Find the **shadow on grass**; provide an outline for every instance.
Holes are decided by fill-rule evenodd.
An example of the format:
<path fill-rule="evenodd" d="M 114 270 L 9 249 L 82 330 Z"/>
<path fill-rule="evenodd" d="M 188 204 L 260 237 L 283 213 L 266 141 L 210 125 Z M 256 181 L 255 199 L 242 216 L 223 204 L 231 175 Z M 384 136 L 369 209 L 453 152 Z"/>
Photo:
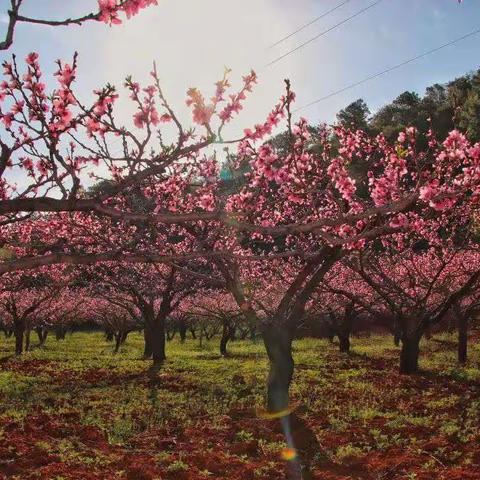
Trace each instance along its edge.
<path fill-rule="evenodd" d="M 250 353 L 229 353 L 226 355 L 221 355 L 218 353 L 209 353 L 201 354 L 195 357 L 196 360 L 203 360 L 207 361 L 216 360 L 254 360 L 265 359 L 266 355 L 259 353 L 252 352 Z"/>

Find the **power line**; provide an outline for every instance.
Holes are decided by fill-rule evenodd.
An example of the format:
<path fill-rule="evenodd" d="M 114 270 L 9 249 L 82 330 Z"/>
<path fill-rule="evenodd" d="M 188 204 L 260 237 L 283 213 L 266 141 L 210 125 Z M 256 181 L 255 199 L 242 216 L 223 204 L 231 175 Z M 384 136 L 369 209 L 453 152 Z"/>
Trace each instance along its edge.
<path fill-rule="evenodd" d="M 295 35 L 306 28 L 312 25 L 321 19 L 327 16 L 343 6 L 352 0 L 346 0 L 327 11 L 319 16 L 315 18 L 311 21 L 303 25 L 296 30 L 284 37 L 279 40 L 268 47 L 269 49 L 273 48 L 278 45 Z"/>
<path fill-rule="evenodd" d="M 421 54 L 400 63 L 380 72 L 371 75 L 359 81 L 346 86 L 325 96 L 311 102 L 293 111 L 297 112 L 313 105 L 321 102 L 346 91 L 383 75 L 391 72 L 406 65 L 457 43 L 480 33 L 480 28 L 479 28 L 440 46 L 427 51 Z"/>
<path fill-rule="evenodd" d="M 315 36 L 303 43 L 299 45 L 293 49 L 269 62 L 266 66 L 267 67 L 271 66 L 286 57 L 297 51 L 321 37 L 332 31 L 342 25 L 355 18 L 377 5 L 384 0 L 377 0 L 372 3 L 366 7 L 360 10 L 354 14 Z"/>

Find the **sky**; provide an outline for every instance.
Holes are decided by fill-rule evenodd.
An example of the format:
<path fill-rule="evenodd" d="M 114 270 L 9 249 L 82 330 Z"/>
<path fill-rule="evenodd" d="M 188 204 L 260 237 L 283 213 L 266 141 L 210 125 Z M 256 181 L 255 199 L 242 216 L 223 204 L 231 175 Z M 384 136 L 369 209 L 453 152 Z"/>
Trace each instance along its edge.
<path fill-rule="evenodd" d="M 225 66 L 232 68 L 231 81 L 237 87 L 243 75 L 253 68 L 259 73 L 259 85 L 246 103 L 244 112 L 232 125 L 229 134 L 234 136 L 245 128 L 263 120 L 284 90 L 283 78 L 289 78 L 296 93 L 298 107 L 366 77 L 438 46 L 480 27 L 480 0 L 465 0 L 460 4 L 455 0 L 383 0 L 360 15 L 271 66 L 265 67 L 268 62 L 370 5 L 375 0 L 351 0 L 339 9 L 273 48 L 269 46 L 319 15 L 343 2 L 339 0 L 159 0 L 159 7 L 151 7 L 123 25 L 111 28 L 102 23 L 90 22 L 81 27 L 57 28 L 19 24 L 14 44 L 9 51 L 0 53 L 2 61 L 14 53 L 22 58 L 31 51 L 39 51 L 45 72 L 53 72 L 56 58 L 69 59 L 75 50 L 79 52 L 79 70 L 77 88 L 82 98 L 89 99 L 92 90 L 108 82 L 121 86 L 125 77 L 130 74 L 141 81 L 147 79 L 153 62 L 156 61 L 165 93 L 181 118 L 188 122 L 188 111 L 185 105 L 185 91 L 192 86 L 197 86 L 210 96 L 215 81 L 221 78 Z M 312 123 L 333 122 L 338 111 L 358 98 L 363 98 L 373 112 L 405 90 L 413 90 L 422 94 L 427 86 L 437 82 L 445 82 L 480 67 L 480 34 L 358 87 L 349 90 L 299 112 Z M 97 0 L 24 0 L 24 15 L 53 19 L 61 19 L 96 11 Z M 5 31 L 9 0 L 0 0 L 0 27 Z M 119 116 L 131 117 L 126 103 L 119 103 Z"/>

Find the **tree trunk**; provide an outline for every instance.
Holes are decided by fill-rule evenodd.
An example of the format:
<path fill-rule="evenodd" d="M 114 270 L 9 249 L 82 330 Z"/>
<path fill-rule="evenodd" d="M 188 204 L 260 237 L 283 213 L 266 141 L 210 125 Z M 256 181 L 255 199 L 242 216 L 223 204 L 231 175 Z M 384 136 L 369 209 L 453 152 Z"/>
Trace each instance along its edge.
<path fill-rule="evenodd" d="M 292 355 L 292 345 L 293 335 L 285 327 L 271 326 L 263 330 L 263 338 L 270 364 L 270 368 L 267 383 L 267 407 L 269 412 L 274 413 L 281 412 L 287 410 L 289 406 L 289 388 L 293 376 L 294 362 Z"/>
<path fill-rule="evenodd" d="M 21 322 L 17 322 L 14 327 L 15 343 L 15 355 L 20 356 L 23 352 L 23 343 L 24 339 L 25 327 L 23 323 Z"/>
<path fill-rule="evenodd" d="M 409 335 L 406 334 L 402 336 L 402 345 L 400 357 L 400 374 L 412 374 L 418 372 L 418 363 L 420 350 L 419 345 L 421 337 L 421 334 L 418 333 L 414 333 Z"/>
<path fill-rule="evenodd" d="M 397 332 L 395 332 L 394 335 L 394 345 L 398 347 L 400 346 L 401 337 L 399 333 Z"/>
<path fill-rule="evenodd" d="M 284 327 L 269 326 L 262 331 L 264 342 L 270 362 L 270 369 L 267 384 L 267 408 L 269 413 L 275 413 L 279 415 L 286 442 L 289 447 L 297 451 L 298 456 L 287 463 L 287 480 L 313 480 L 310 470 L 310 461 L 303 448 L 298 442 L 295 425 L 292 425 L 292 416 L 289 412 L 289 389 L 293 375 L 294 365 L 292 354 L 292 348 L 293 334 Z"/>
<path fill-rule="evenodd" d="M 48 330 L 45 328 L 39 327 L 35 329 L 39 340 L 39 347 L 43 347 L 45 343 L 48 334 Z"/>
<path fill-rule="evenodd" d="M 256 325 L 254 324 L 253 324 L 249 327 L 250 333 L 250 340 L 254 343 L 256 343 L 257 337 Z"/>
<path fill-rule="evenodd" d="M 345 316 L 342 320 L 337 327 L 337 334 L 339 341 L 339 347 L 341 353 L 350 353 L 350 336 L 353 329 L 355 314 L 354 305 L 352 304 L 347 307 L 345 312 Z"/>
<path fill-rule="evenodd" d="M 224 357 L 228 356 L 227 345 L 228 340 L 228 336 L 224 331 L 221 338 L 220 343 L 220 355 Z"/>
<path fill-rule="evenodd" d="M 183 320 L 182 319 L 179 323 L 179 332 L 181 343 L 184 343 L 186 339 L 187 329 L 186 322 Z"/>
<path fill-rule="evenodd" d="M 166 359 L 165 348 L 166 340 L 165 321 L 161 318 L 157 318 L 154 323 L 152 327 L 151 336 L 151 341 L 152 355 L 154 364 L 159 364 L 163 363 Z"/>
<path fill-rule="evenodd" d="M 5 337 L 7 338 L 11 338 L 14 332 L 14 330 L 13 329 L 5 328 L 3 329 Z"/>
<path fill-rule="evenodd" d="M 27 328 L 25 331 L 25 351 L 28 352 L 30 351 L 30 337 L 31 332 L 30 328 Z"/>
<path fill-rule="evenodd" d="M 340 352 L 343 353 L 349 353 L 350 351 L 350 342 L 349 333 L 343 333 L 345 332 L 338 334 Z"/>
<path fill-rule="evenodd" d="M 229 323 L 230 323 L 229 320 L 224 319 L 223 321 L 222 330 L 222 335 L 220 343 L 220 352 L 221 356 L 228 356 L 227 345 L 228 341 L 232 339 L 233 331 L 233 330 Z"/>
<path fill-rule="evenodd" d="M 152 358 L 153 353 L 152 346 L 152 334 L 151 336 L 152 327 L 146 323 L 145 325 L 144 332 L 144 353 L 143 355 L 144 359 L 148 359 Z"/>
<path fill-rule="evenodd" d="M 114 352 L 115 354 L 119 352 L 120 347 L 122 338 L 122 333 L 120 332 L 116 332 L 115 335 L 115 343 Z"/>
<path fill-rule="evenodd" d="M 466 315 L 459 315 L 458 320 L 458 361 L 461 365 L 465 365 L 467 363 L 468 351 L 468 319 Z"/>
<path fill-rule="evenodd" d="M 43 345 L 42 344 L 43 334 L 43 329 L 40 327 L 36 327 L 35 330 L 37 334 L 39 342 L 39 346 Z"/>
<path fill-rule="evenodd" d="M 66 330 L 64 326 L 58 326 L 57 328 L 56 326 L 55 332 L 56 340 L 65 340 Z"/>

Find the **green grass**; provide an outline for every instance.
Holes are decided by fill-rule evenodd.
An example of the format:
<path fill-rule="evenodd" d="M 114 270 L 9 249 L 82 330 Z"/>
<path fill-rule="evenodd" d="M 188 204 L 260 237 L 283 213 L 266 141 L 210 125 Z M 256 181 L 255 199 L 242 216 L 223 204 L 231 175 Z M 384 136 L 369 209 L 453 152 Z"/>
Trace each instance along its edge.
<path fill-rule="evenodd" d="M 0 343 L 0 479 L 3 472 L 13 479 L 46 478 L 84 478 L 85 472 L 104 478 L 142 479 L 223 478 L 278 478 L 285 465 L 279 455 L 285 443 L 278 423 L 257 418 L 254 410 L 263 404 L 268 364 L 262 343 L 234 342 L 229 345 L 230 357 L 222 358 L 218 353 L 218 339 L 207 342 L 200 348 L 197 341 L 189 340 L 183 345 L 176 339 L 167 344 L 167 360 L 159 372 L 150 371 L 150 362 L 141 359 L 144 338 L 139 334 L 131 334 L 119 354 L 113 354 L 112 347 L 100 333 L 76 333 L 59 342 L 49 338 L 44 349 L 35 349 L 20 358 L 10 358 L 14 341 L 2 337 Z M 307 443 L 305 450 L 321 479 L 323 472 L 329 472 L 329 479 L 394 479 L 415 478 L 444 479 L 477 478 L 468 476 L 477 469 L 480 459 L 479 344 L 472 345 L 468 366 L 456 366 L 454 350 L 432 341 L 422 343 L 421 367 L 425 372 L 410 378 L 397 375 L 398 352 L 390 337 L 353 338 L 352 354 L 339 354 L 337 346 L 322 340 L 306 339 L 294 342 L 296 369 L 291 391 L 293 404 L 319 444 Z"/>

